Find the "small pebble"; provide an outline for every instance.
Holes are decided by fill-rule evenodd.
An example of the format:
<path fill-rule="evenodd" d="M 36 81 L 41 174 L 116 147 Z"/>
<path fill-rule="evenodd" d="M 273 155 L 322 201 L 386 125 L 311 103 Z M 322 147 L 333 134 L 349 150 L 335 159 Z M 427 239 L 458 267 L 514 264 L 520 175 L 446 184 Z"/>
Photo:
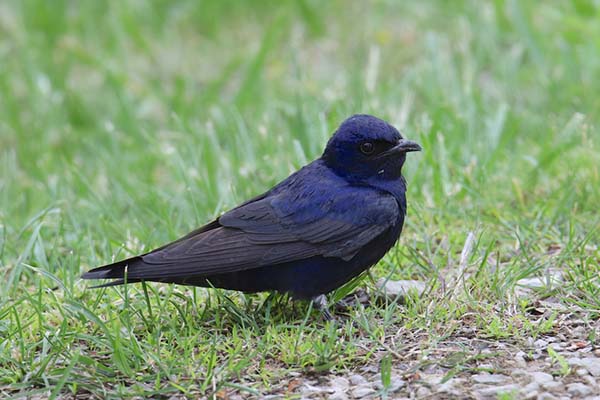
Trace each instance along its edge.
<path fill-rule="evenodd" d="M 350 384 L 349 380 L 343 377 L 336 377 L 331 380 L 330 381 L 330 386 L 337 390 L 343 390 L 341 391 L 347 390 L 350 385 Z"/>
<path fill-rule="evenodd" d="M 405 386 L 406 382 L 399 377 L 397 376 L 392 376 L 390 380 L 390 385 L 387 389 L 388 392 L 394 392 Z M 383 390 L 383 385 L 381 381 L 379 379 L 375 384 L 375 388 L 379 390 Z"/>
<path fill-rule="evenodd" d="M 592 387 L 598 387 L 598 383 L 600 383 L 594 377 L 588 376 L 584 376 L 583 379 L 588 383 L 586 384 Z"/>
<path fill-rule="evenodd" d="M 539 278 L 525 278 L 520 280 L 515 283 L 519 286 L 527 287 L 528 288 L 537 289 L 545 287 L 547 285 Z"/>
<path fill-rule="evenodd" d="M 330 400 L 348 400 L 349 398 L 347 394 L 343 392 L 337 391 L 336 391 L 327 398 Z"/>
<path fill-rule="evenodd" d="M 572 395 L 581 397 L 586 396 L 592 392 L 591 388 L 581 383 L 576 382 L 578 383 L 572 383 L 567 385 L 567 391 Z"/>
<path fill-rule="evenodd" d="M 586 357 L 588 358 L 583 358 L 580 365 L 586 369 L 587 369 L 590 374 L 595 377 L 600 377 L 600 358 Z"/>
<path fill-rule="evenodd" d="M 525 358 L 526 354 L 524 352 L 520 351 L 515 355 L 514 359 L 518 366 L 521 367 L 525 367 L 527 366 L 527 362 Z"/>
<path fill-rule="evenodd" d="M 358 398 L 363 398 L 377 392 L 374 389 L 369 386 L 363 385 L 365 386 L 360 386 L 352 390 L 352 393 L 353 397 Z"/>
<path fill-rule="evenodd" d="M 526 399 L 537 399 L 539 398 L 539 394 L 537 390 L 533 390 L 535 391 L 525 391 L 526 394 L 525 394 L 523 398 Z"/>
<path fill-rule="evenodd" d="M 366 384 L 367 382 L 366 378 L 363 377 L 363 376 L 356 374 L 352 374 L 354 375 L 350 375 L 349 378 L 348 378 L 351 384 L 357 386 L 362 384 Z"/>
<path fill-rule="evenodd" d="M 413 292 L 420 296 L 425 292 L 427 286 L 425 282 L 413 280 L 403 280 L 393 281 L 382 278 L 377 281 L 377 286 L 380 290 L 389 300 L 393 301 L 397 299 L 401 302 L 403 302 L 409 292 Z"/>
<path fill-rule="evenodd" d="M 429 387 L 435 386 L 439 384 L 441 384 L 440 383 L 444 377 L 444 375 L 427 375 L 422 377 L 423 381 L 426 382 Z"/>
<path fill-rule="evenodd" d="M 555 390 L 564 387 L 564 385 L 562 382 L 556 381 L 550 381 L 542 383 L 542 387 L 546 389 L 547 390 Z"/>
<path fill-rule="evenodd" d="M 553 382 L 554 380 L 553 376 L 550 374 L 544 372 L 538 371 L 531 373 L 530 375 L 533 381 L 539 384 L 543 384 L 549 382 Z"/>
<path fill-rule="evenodd" d="M 515 384 L 509 384 L 502 386 L 495 386 L 484 388 L 477 390 L 478 394 L 484 397 L 491 396 L 503 393 L 507 393 L 518 392 L 519 386 Z"/>
<path fill-rule="evenodd" d="M 579 368 L 574 372 L 579 376 L 584 376 L 589 374 L 589 372 L 584 368 Z"/>
<path fill-rule="evenodd" d="M 562 345 L 559 343 L 552 343 L 548 346 L 550 347 L 554 350 L 558 352 L 558 351 L 562 351 L 564 349 Z"/>
<path fill-rule="evenodd" d="M 461 389 L 457 386 L 459 386 L 465 382 L 465 379 L 459 378 L 452 378 L 454 379 L 450 379 L 442 384 L 438 386 L 437 390 L 435 390 L 439 393 L 446 393 L 452 395 L 458 395 L 462 393 Z"/>
<path fill-rule="evenodd" d="M 592 376 L 596 377 L 600 377 L 600 358 L 591 357 L 581 358 L 574 357 L 567 360 L 568 364 L 571 365 L 585 368 Z"/>
<path fill-rule="evenodd" d="M 535 381 L 526 385 L 522 390 L 522 392 L 526 393 L 537 392 L 539 389 L 540 385 L 536 382 Z"/>
<path fill-rule="evenodd" d="M 485 384 L 497 384 L 505 382 L 508 378 L 507 376 L 499 374 L 479 374 L 472 376 L 472 378 L 475 382 Z"/>
<path fill-rule="evenodd" d="M 399 378 L 392 378 L 390 385 L 387 390 L 389 391 L 387 392 L 395 392 L 405 386 L 406 382 L 403 380 Z"/>
<path fill-rule="evenodd" d="M 328 387 L 314 386 L 308 383 L 304 383 L 302 387 L 302 393 L 305 394 L 320 393 L 324 393 L 329 392 L 327 393 L 332 393 L 336 390 L 334 388 Z"/>

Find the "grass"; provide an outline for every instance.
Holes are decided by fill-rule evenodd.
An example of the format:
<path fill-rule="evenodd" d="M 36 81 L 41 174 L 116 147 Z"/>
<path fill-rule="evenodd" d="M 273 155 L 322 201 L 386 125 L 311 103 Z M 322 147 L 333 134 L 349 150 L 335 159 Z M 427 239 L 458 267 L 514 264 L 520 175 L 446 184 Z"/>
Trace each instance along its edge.
<path fill-rule="evenodd" d="M 393 2 L 250 2 L 215 1 L 91 2 L 11 0 L 0 4 L 0 273 L 0 387 L 2 397 L 36 396 L 56 398 L 87 394 L 102 398 L 220 395 L 235 392 L 258 396 L 283 391 L 290 374 L 346 373 L 365 365 L 380 365 L 386 380 L 391 357 L 415 337 L 422 354 L 434 353 L 437 345 L 470 326 L 476 338 L 524 343 L 527 338 L 554 332 L 559 314 L 537 318 L 530 311 L 537 301 L 552 296 L 562 306 L 590 321 L 600 315 L 599 217 L 600 189 L 598 127 L 600 111 L 600 10 L 596 2 L 430 1 L 399 5 Z M 344 118 L 356 112 L 371 113 L 391 121 L 426 150 L 407 161 L 409 215 L 400 243 L 371 271 L 374 276 L 428 281 L 429 289 L 423 297 L 411 296 L 406 305 L 386 302 L 352 308 L 337 325 L 322 322 L 306 304 L 293 304 L 282 296 L 254 295 L 153 284 L 88 291 L 78 276 L 88 268 L 156 247 L 210 220 L 223 211 L 265 190 L 320 153 L 329 135 Z M 562 270 L 565 282 L 540 289 L 524 298 L 516 296 L 519 279 L 547 275 Z M 455 374 L 471 366 L 468 349 L 442 362 Z M 460 257 L 470 232 L 473 248 Z M 590 332 L 590 340 L 597 343 L 599 333 Z M 360 284 L 374 290 L 369 279 Z"/>

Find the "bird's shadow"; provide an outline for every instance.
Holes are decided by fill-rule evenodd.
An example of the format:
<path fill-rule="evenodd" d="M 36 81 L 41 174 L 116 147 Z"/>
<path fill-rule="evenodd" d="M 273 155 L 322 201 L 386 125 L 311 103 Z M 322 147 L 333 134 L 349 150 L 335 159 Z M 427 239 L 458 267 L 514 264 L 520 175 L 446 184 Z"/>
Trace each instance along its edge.
<path fill-rule="evenodd" d="M 262 294 L 242 294 L 220 290 L 215 290 L 210 294 L 215 301 L 213 309 L 220 314 L 222 326 L 245 328 L 251 327 L 259 329 L 269 326 L 276 326 L 287 325 L 294 326 L 326 322 L 321 313 L 310 301 L 292 299 L 289 295 L 276 293 Z"/>
<path fill-rule="evenodd" d="M 215 291 L 214 295 L 219 301 L 219 309 L 223 317 L 227 318 L 231 327 L 247 327 L 251 326 L 257 328 L 276 325 L 300 326 L 305 325 L 324 325 L 328 323 L 343 323 L 350 318 L 353 308 L 360 304 L 364 306 L 370 304 L 370 299 L 366 291 L 362 289 L 358 289 L 341 300 L 330 305 L 328 309 L 330 312 L 329 316 L 317 308 L 310 300 L 294 300 L 288 294 L 271 293 L 267 295 L 261 294 L 241 294 L 224 291 Z"/>
<path fill-rule="evenodd" d="M 175 328 L 185 326 L 218 331 L 225 334 L 241 329 L 251 329 L 259 333 L 271 326 L 295 328 L 306 326 L 323 326 L 330 323 L 342 325 L 351 318 L 354 309 L 359 303 L 364 306 L 369 304 L 369 297 L 364 290 L 360 289 L 344 297 L 342 301 L 334 303 L 331 295 L 329 299 L 330 303 L 329 310 L 334 316 L 333 320 L 327 320 L 324 315 L 311 301 L 295 300 L 286 294 L 270 293 L 245 294 L 240 292 L 209 288 L 192 288 L 183 290 L 176 285 L 155 284 L 142 282 L 140 287 L 138 284 L 102 289 L 98 294 L 101 298 L 105 292 L 115 290 L 119 299 L 117 308 L 137 317 L 148 333 L 169 326 Z"/>

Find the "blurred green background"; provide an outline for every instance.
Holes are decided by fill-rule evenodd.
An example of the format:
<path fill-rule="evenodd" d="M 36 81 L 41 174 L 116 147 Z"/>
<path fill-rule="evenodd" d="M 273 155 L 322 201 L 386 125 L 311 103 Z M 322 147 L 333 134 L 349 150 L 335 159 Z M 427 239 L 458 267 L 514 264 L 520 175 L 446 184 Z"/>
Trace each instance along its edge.
<path fill-rule="evenodd" d="M 600 107 L 600 27 L 597 4 L 587 1 L 538 3 L 514 1 L 462 2 L 343 2 L 129 1 L 123 2 L 11 1 L 0 4 L 0 85 L 1 211 L 4 265 L 13 264 L 16 255 L 24 251 L 27 233 L 21 231 L 45 209 L 59 213 L 44 223 L 45 239 L 75 251 L 75 276 L 80 262 L 91 265 L 107 260 L 96 253 L 120 245 L 132 235 L 151 247 L 211 218 L 217 212 L 267 188 L 320 153 L 329 135 L 343 119 L 354 113 L 371 113 L 395 124 L 409 137 L 421 142 L 426 151 L 408 162 L 405 173 L 410 181 L 409 201 L 426 214 L 449 214 L 448 204 L 465 224 L 479 223 L 489 213 L 509 220 L 542 211 L 551 222 L 566 222 L 576 210 L 578 224 L 597 220 L 598 178 L 597 118 Z M 61 263 L 45 265 L 55 272 Z"/>
<path fill-rule="evenodd" d="M 164 243 L 206 222 L 225 209 L 268 188 L 320 154 L 328 138 L 342 120 L 354 113 L 370 113 L 387 120 L 424 147 L 424 152 L 409 159 L 404 170 L 409 183 L 409 218 L 400 244 L 376 271 L 410 278 L 431 279 L 444 270 L 461 249 L 468 231 L 476 232 L 479 244 L 472 261 L 476 264 L 490 252 L 508 265 L 479 278 L 494 283 L 492 296 L 499 296 L 521 277 L 558 266 L 574 272 L 572 298 L 582 304 L 599 307 L 593 260 L 597 253 L 600 194 L 600 152 L 598 127 L 600 106 L 600 12 L 598 1 L 330 1 L 79 1 L 9 0 L 0 2 L 0 276 L 5 283 L 0 287 L 0 348 L 3 384 L 21 382 L 26 371 L 38 371 L 38 386 L 57 360 L 39 366 L 40 334 L 59 325 L 66 314 L 55 315 L 67 299 L 41 300 L 44 287 L 65 285 L 65 297 L 93 310 L 102 302 L 77 279 L 82 270 Z M 67 323 L 74 334 L 58 341 L 72 343 L 89 333 L 88 319 Z M 547 258 L 547 248 L 557 245 L 569 249 L 559 261 Z"/>

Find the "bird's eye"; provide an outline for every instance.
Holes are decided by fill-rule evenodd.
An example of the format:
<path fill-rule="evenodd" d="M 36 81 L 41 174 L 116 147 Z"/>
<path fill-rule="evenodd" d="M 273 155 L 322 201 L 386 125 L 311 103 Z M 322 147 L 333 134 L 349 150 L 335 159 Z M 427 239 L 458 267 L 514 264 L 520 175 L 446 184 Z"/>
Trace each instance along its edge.
<path fill-rule="evenodd" d="M 365 142 L 360 145 L 360 150 L 363 154 L 367 155 L 371 155 L 372 154 L 374 150 L 374 146 L 373 143 L 369 142 Z"/>

